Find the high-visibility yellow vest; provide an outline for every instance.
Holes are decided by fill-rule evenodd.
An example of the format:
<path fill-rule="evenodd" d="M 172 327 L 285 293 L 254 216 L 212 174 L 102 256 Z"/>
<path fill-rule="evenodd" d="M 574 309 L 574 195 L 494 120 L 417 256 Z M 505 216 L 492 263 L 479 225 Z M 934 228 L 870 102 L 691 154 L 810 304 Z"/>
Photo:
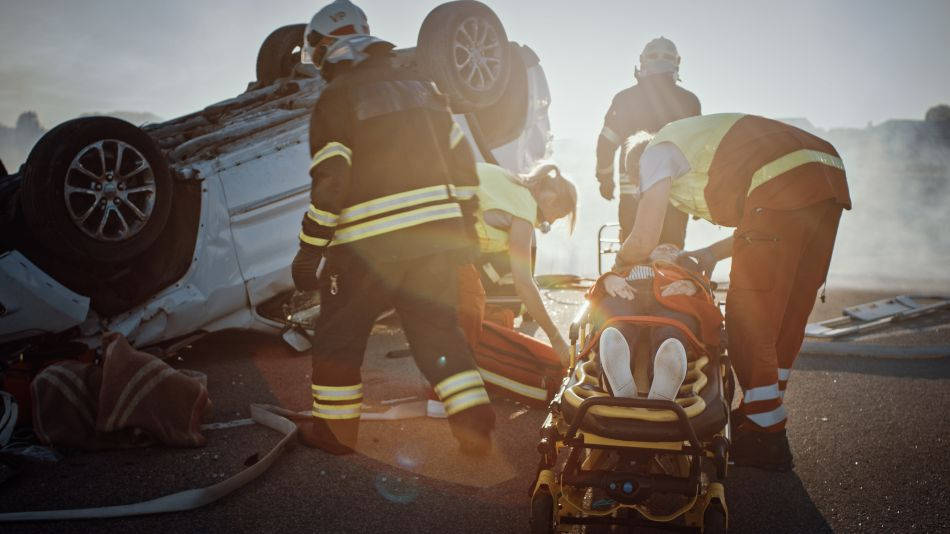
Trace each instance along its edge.
<path fill-rule="evenodd" d="M 690 164 L 690 171 L 671 182 L 670 201 L 677 209 L 713 222 L 705 192 L 709 179 L 708 172 L 722 140 L 737 122 L 748 115 L 736 113 L 724 113 L 685 118 L 668 124 L 657 133 L 647 148 L 663 142 L 670 142 L 679 148 Z M 796 150 L 764 165 L 753 174 L 747 194 L 769 180 L 800 165 L 815 162 L 843 169 L 843 164 L 838 156 L 815 150 Z"/>
<path fill-rule="evenodd" d="M 495 165 L 481 162 L 476 164 L 480 184 L 477 194 L 479 204 L 476 226 L 481 253 L 493 253 L 507 251 L 509 247 L 509 231 L 489 226 L 484 219 L 484 213 L 489 210 L 500 210 L 527 221 L 536 227 L 539 223 L 538 218 L 538 205 L 530 190 L 512 181 L 507 170 Z"/>

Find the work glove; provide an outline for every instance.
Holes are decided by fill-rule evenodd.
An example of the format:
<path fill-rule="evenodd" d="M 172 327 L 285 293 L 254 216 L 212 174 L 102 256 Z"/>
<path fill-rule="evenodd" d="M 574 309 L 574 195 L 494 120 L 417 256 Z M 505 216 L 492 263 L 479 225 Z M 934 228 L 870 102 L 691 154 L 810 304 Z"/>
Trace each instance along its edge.
<path fill-rule="evenodd" d="M 636 295 L 634 290 L 630 286 L 625 279 L 618 275 L 614 274 L 610 274 L 603 277 L 602 281 L 604 289 L 608 295 L 621 298 L 628 300 L 634 300 Z"/>
<path fill-rule="evenodd" d="M 316 291 L 319 286 L 317 275 L 317 271 L 322 257 L 321 253 L 309 247 L 301 246 L 292 262 L 291 269 L 292 276 L 296 289 L 302 292 Z"/>
<path fill-rule="evenodd" d="M 614 199 L 615 183 L 611 180 L 605 180 L 600 182 L 600 194 L 604 199 L 609 201 Z"/>
<path fill-rule="evenodd" d="M 691 259 L 696 262 L 701 273 L 708 279 L 710 278 L 715 267 L 718 262 L 710 249 L 708 247 L 690 251 L 685 251 L 679 256 Z"/>

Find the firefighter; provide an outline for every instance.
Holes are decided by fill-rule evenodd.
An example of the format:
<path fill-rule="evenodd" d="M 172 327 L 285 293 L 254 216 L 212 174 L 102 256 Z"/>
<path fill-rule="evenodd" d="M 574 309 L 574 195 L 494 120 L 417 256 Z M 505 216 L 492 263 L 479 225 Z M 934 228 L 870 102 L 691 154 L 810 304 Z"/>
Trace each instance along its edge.
<path fill-rule="evenodd" d="M 642 194 L 633 231 L 623 244 L 612 272 L 622 274 L 646 257 L 660 240 L 662 221 L 670 203 L 681 211 L 736 230 L 732 237 L 690 254 L 710 273 L 716 262 L 729 256 L 733 258 L 726 304 L 726 324 L 729 353 L 744 393 L 743 402 L 735 415 L 731 458 L 738 464 L 783 471 L 792 469 L 792 457 L 785 430 L 787 416 L 783 400 L 791 369 L 803 341 L 805 327 L 818 290 L 826 278 L 842 210 L 852 207 L 843 165 L 834 147 L 823 139 L 782 122 L 745 114 L 717 114 L 684 119 L 670 124 L 659 131 L 643 153 L 639 166 Z M 604 281 L 606 291 L 615 296 L 630 295 L 622 276 L 607 276 Z"/>
<path fill-rule="evenodd" d="M 393 306 L 400 318 L 416 362 L 444 404 L 452 431 L 464 453 L 487 454 L 495 418 L 485 389 L 457 320 L 457 269 L 462 261 L 470 261 L 476 244 L 474 230 L 475 193 L 478 183 L 473 156 L 460 127 L 453 121 L 447 100 L 430 80 L 409 69 L 398 69 L 391 64 L 393 45 L 369 35 L 348 35 L 325 45 L 325 36 L 317 35 L 312 57 L 328 83 L 313 109 L 310 127 L 312 203 L 303 220 L 299 251 L 291 266 L 295 285 L 301 291 L 320 290 L 321 312 L 316 328 L 312 376 L 313 408 L 311 422 L 300 429 L 303 443 L 336 454 L 351 453 L 356 442 L 363 392 L 360 369 L 374 319 Z M 327 261 L 318 277 L 317 268 L 323 256 Z"/>
<path fill-rule="evenodd" d="M 619 203 L 620 239 L 624 241 L 634 225 L 639 195 L 639 179 L 637 171 L 637 161 L 651 134 L 655 133 L 668 122 L 701 114 L 700 102 L 694 94 L 678 85 L 680 58 L 674 43 L 662 36 L 647 43 L 640 56 L 640 66 L 635 72 L 636 84 L 622 91 L 615 96 L 604 120 L 604 126 L 598 138 L 596 151 L 597 165 L 596 175 L 602 197 L 607 200 L 614 199 L 614 160 L 618 147 L 622 149 L 619 164 L 620 198 Z M 683 248 L 687 217 L 685 213 L 669 209 L 663 228 L 663 242 Z"/>
<path fill-rule="evenodd" d="M 499 255 L 505 255 L 505 265 L 510 269 L 516 292 L 526 309 L 547 335 L 562 364 L 566 368 L 569 361 L 570 348 L 546 310 L 532 272 L 532 251 L 535 247 L 535 228 L 547 227 L 559 219 L 569 216 L 569 224 L 572 232 L 576 217 L 577 194 L 574 184 L 562 176 L 557 166 L 552 164 L 542 164 L 526 175 L 516 175 L 499 166 L 487 163 L 478 163 L 477 168 L 480 184 L 477 194 L 479 205 L 476 225 L 481 256 L 478 262 L 482 285 L 496 285 L 501 274 L 497 268 L 499 262 L 491 262 Z"/>

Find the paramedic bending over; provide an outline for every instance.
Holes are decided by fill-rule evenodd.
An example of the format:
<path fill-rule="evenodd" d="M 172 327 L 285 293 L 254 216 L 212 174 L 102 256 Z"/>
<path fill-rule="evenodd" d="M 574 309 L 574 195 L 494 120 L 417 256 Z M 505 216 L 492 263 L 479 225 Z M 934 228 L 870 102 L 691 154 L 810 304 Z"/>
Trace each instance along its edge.
<path fill-rule="evenodd" d="M 535 238 L 534 229 L 546 223 L 551 224 L 561 218 L 570 216 L 570 229 L 573 230 L 576 214 L 577 194 L 574 184 L 562 176 L 556 164 L 545 164 L 526 175 L 516 175 L 499 166 L 486 163 L 477 163 L 477 170 L 480 183 L 477 193 L 479 203 L 476 225 L 482 258 L 479 262 L 482 268 L 492 254 L 507 252 L 515 288 L 526 309 L 548 336 L 563 365 L 567 366 L 570 350 L 568 345 L 547 312 L 532 273 L 531 251 Z"/>
<path fill-rule="evenodd" d="M 667 205 L 717 224 L 736 228 L 733 236 L 691 254 L 709 274 L 718 260 L 733 256 L 726 307 L 729 353 L 744 393 L 743 403 L 733 417 L 734 436 L 730 453 L 737 464 L 787 472 L 793 465 L 785 430 L 786 412 L 782 402 L 790 371 L 802 343 L 807 320 L 819 288 L 826 278 L 841 212 L 852 207 L 843 166 L 834 147 L 825 140 L 787 124 L 757 116 L 738 114 L 717 114 L 683 119 L 669 124 L 658 132 L 640 158 L 641 198 L 633 230 L 621 247 L 613 271 L 621 276 L 606 276 L 605 289 L 612 295 L 632 298 L 632 292 L 623 277 L 630 266 L 641 262 L 657 244 Z"/>

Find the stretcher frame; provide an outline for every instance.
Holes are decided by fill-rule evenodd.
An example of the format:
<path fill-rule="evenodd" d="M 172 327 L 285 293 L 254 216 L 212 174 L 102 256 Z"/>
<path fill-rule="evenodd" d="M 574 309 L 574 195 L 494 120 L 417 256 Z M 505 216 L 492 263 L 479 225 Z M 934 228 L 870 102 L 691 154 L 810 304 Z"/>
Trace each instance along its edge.
<path fill-rule="evenodd" d="M 684 407 L 674 401 L 639 398 L 589 397 L 580 404 L 571 422 L 567 422 L 561 413 L 561 405 L 571 377 L 593 347 L 598 332 L 592 332 L 589 301 L 584 303 L 571 324 L 569 333 L 572 351 L 569 373 L 549 407 L 549 412 L 541 428 L 541 437 L 537 448 L 541 456 L 535 481 L 531 489 L 531 533 L 561 532 L 577 525 L 609 525 L 678 528 L 702 532 L 725 532 L 728 527 L 728 509 L 726 503 L 724 482 L 728 469 L 728 453 L 731 431 L 728 419 L 722 430 L 702 440 L 697 434 Z M 610 409 L 648 410 L 655 414 L 672 415 L 680 430 L 681 441 L 668 442 L 620 440 L 594 434 L 581 428 L 585 417 L 591 410 Z M 637 451 L 663 457 L 677 467 L 679 475 L 633 473 L 598 469 L 610 451 Z M 663 515 L 655 514 L 641 505 L 654 492 L 680 494 L 688 500 L 674 512 Z M 727 403 L 731 403 L 735 390 L 731 369 L 728 357 L 720 348 L 717 361 L 721 366 L 722 391 Z M 600 510 L 577 501 L 580 489 L 592 496 L 594 487 L 604 490 L 614 504 Z M 681 325 L 684 332 L 692 336 L 688 329 Z M 620 487 L 626 494 L 617 495 Z"/>

